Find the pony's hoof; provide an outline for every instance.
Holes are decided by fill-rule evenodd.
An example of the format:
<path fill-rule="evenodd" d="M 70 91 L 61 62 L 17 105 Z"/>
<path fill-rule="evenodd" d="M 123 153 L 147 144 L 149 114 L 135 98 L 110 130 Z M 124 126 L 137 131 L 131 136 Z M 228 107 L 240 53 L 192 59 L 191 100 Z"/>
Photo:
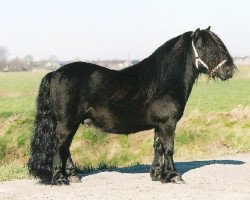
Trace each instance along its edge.
<path fill-rule="evenodd" d="M 55 180 L 52 181 L 52 185 L 62 186 L 63 185 L 69 185 L 69 180 L 65 178 L 61 179 L 63 178 Z"/>
<path fill-rule="evenodd" d="M 170 179 L 170 183 L 171 182 L 175 184 L 185 184 L 184 180 L 182 179 L 180 175 L 176 175 L 178 176 L 174 176 L 174 177 Z"/>
<path fill-rule="evenodd" d="M 166 173 L 164 177 L 162 177 L 161 182 L 164 183 L 168 183 L 181 184 L 185 183 L 182 178 L 181 175 L 180 176 L 177 172 L 173 171 L 171 172 Z"/>
<path fill-rule="evenodd" d="M 152 181 L 160 181 L 162 177 L 162 168 L 160 167 L 151 167 L 150 174 L 150 178 L 151 176 Z"/>
<path fill-rule="evenodd" d="M 80 177 L 76 175 L 73 175 L 68 177 L 69 182 L 74 183 L 81 183 L 82 182 Z"/>

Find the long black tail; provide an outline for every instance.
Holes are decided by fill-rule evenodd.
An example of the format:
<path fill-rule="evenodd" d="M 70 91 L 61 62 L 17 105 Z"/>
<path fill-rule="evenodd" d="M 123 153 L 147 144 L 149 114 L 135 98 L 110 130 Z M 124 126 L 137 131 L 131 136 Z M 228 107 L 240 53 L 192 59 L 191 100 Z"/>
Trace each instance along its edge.
<path fill-rule="evenodd" d="M 43 180 L 51 180 L 52 175 L 53 159 L 54 153 L 57 143 L 55 136 L 56 121 L 54 112 L 53 112 L 50 99 L 50 88 L 51 84 L 52 72 L 46 75 L 42 80 L 40 85 L 39 92 L 37 98 L 37 111 L 34 126 L 34 133 L 31 140 L 30 154 L 30 158 L 28 164 L 29 173 L 34 176 Z"/>

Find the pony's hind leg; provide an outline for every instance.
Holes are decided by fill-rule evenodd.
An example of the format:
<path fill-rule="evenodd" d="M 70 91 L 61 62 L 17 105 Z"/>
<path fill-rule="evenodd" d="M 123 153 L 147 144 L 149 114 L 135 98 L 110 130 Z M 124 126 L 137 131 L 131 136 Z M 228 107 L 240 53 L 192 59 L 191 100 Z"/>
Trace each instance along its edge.
<path fill-rule="evenodd" d="M 69 122 L 65 123 L 59 122 L 57 123 L 56 132 L 56 136 L 57 144 L 58 144 L 54 154 L 53 164 L 52 183 L 52 184 L 57 185 L 65 185 L 69 184 L 69 180 L 68 177 L 73 176 L 77 176 L 74 167 L 70 154 L 69 148 L 71 144 L 74 135 L 79 125 L 75 125 L 74 123 L 70 124 Z"/>
<path fill-rule="evenodd" d="M 67 158 L 66 165 L 66 174 L 68 178 L 68 180 L 72 183 L 79 183 L 81 182 L 81 178 L 77 175 L 76 168 L 72 160 L 70 153 L 70 151 L 68 151 L 69 153 L 68 160 Z"/>

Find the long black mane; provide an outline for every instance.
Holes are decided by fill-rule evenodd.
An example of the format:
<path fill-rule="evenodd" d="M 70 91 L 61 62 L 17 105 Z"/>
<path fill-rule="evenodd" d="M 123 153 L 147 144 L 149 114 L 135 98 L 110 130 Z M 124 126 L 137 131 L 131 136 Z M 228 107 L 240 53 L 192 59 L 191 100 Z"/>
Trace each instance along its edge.
<path fill-rule="evenodd" d="M 151 55 L 149 57 L 134 65 L 119 71 L 114 72 L 114 76 L 103 85 L 98 92 L 102 97 L 104 93 L 105 100 L 109 100 L 110 102 L 115 104 L 119 103 L 123 106 L 126 106 L 134 101 L 138 102 L 138 100 L 143 102 L 143 106 L 153 100 L 159 97 L 167 91 L 170 93 L 172 89 L 174 91 L 183 84 L 172 80 L 177 80 L 182 82 L 185 77 L 184 75 L 186 71 L 187 56 L 190 50 L 191 38 L 191 32 L 187 32 L 183 34 L 170 40 L 165 43 L 160 47 Z M 197 78 L 196 73 L 194 73 L 192 82 Z"/>
<path fill-rule="evenodd" d="M 118 72 L 112 80 L 107 82 L 106 89 L 110 87 L 112 92 L 107 94 L 111 95 L 110 100 L 116 102 L 121 101 L 124 106 L 124 102 L 129 102 L 132 100 L 142 99 L 144 103 L 149 102 L 157 98 L 166 93 L 166 91 L 175 93 L 176 90 L 188 92 L 185 94 L 178 94 L 185 100 L 187 100 L 189 93 L 194 82 L 205 69 L 193 70 L 193 68 L 188 68 L 192 63 L 192 51 L 191 44 L 193 32 L 190 31 L 176 37 L 168 41 L 161 46 L 151 55 L 137 64 L 124 69 Z M 203 44 L 201 54 L 201 56 L 208 60 L 210 65 L 214 66 L 220 62 L 223 58 L 227 58 L 227 64 L 231 66 L 234 70 L 236 69 L 233 60 L 226 47 L 219 37 L 214 33 L 205 31 L 200 33 L 203 40 Z M 184 82 L 189 82 L 190 84 L 186 89 L 178 87 L 188 86 Z M 116 83 L 120 83 L 117 87 Z"/>

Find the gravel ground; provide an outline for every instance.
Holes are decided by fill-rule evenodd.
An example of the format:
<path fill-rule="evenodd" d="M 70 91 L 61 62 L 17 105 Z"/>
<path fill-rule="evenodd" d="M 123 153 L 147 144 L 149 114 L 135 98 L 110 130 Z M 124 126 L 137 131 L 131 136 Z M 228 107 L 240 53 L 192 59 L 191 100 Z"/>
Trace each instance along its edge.
<path fill-rule="evenodd" d="M 0 182 L 0 200 L 11 199 L 34 199 L 38 200 L 43 199 L 68 199 L 72 200 L 83 199 L 88 199 L 92 200 L 103 199 L 113 200 L 122 199 L 141 199 L 145 200 L 150 199 L 201 199 L 205 200 L 218 199 L 223 199 L 227 200 L 234 199 L 250 200 L 250 154 L 239 154 L 241 155 L 230 156 L 207 160 L 198 161 L 176 162 L 178 171 L 182 173 L 185 184 L 171 184 L 173 183 L 164 184 L 157 182 L 151 181 L 149 174 L 150 165 L 140 165 L 131 167 L 115 169 L 108 171 L 99 171 L 82 175 L 82 183 L 74 183 L 69 186 L 53 186 L 42 184 L 37 180 L 23 180 Z"/>

